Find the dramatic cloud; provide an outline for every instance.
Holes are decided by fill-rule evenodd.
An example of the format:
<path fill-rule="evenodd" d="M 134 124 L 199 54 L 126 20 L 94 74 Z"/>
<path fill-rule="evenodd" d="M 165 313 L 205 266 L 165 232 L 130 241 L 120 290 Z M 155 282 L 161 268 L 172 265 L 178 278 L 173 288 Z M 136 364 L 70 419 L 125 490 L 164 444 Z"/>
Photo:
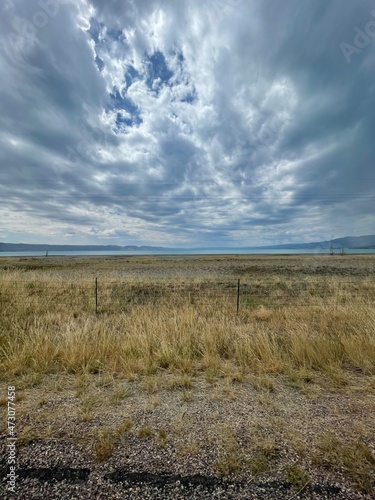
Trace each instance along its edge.
<path fill-rule="evenodd" d="M 356 3 L 337 0 L 180 0 L 3 0 L 0 6 L 0 241 L 22 242 L 144 244 L 171 246 L 238 246 L 320 240 L 334 237 L 375 233 L 375 141 L 375 10 L 372 0 Z"/>

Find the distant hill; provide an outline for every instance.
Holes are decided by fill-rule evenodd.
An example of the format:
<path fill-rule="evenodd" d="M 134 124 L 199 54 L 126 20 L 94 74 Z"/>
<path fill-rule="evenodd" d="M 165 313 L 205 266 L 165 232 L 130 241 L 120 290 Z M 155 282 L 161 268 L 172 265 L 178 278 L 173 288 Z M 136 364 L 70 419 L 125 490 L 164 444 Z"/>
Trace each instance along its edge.
<path fill-rule="evenodd" d="M 375 235 L 367 235 L 369 236 L 351 237 L 346 237 L 332 240 L 332 245 L 342 245 L 347 248 L 359 248 L 363 249 L 370 248 L 375 248 Z"/>
<path fill-rule="evenodd" d="M 267 249 L 280 250 L 308 250 L 325 249 L 329 250 L 331 247 L 335 249 L 341 248 L 348 249 L 375 249 L 375 235 L 367 235 L 369 236 L 351 237 L 349 236 L 325 241 L 305 243 L 295 243 L 274 245 L 260 246 L 232 247 L 221 247 L 211 248 L 211 250 L 244 250 L 259 250 L 259 251 Z M 200 250 L 210 250 L 210 248 L 205 247 Z"/>
<path fill-rule="evenodd" d="M 366 235 L 368 236 L 353 237 L 349 236 L 330 240 L 317 242 L 296 244 L 292 244 L 276 245 L 269 248 L 277 249 L 314 249 L 319 248 L 324 249 L 328 249 L 331 247 L 335 248 L 358 249 L 370 249 L 375 248 L 375 235 Z"/>
<path fill-rule="evenodd" d="M 183 249 L 147 246 L 136 246 L 130 245 L 126 246 L 108 245 L 63 245 L 8 243 L 0 243 L 0 252 L 43 252 L 52 251 L 56 252 L 63 251 L 88 251 L 162 251 L 178 251 Z M 288 249 L 298 250 L 299 249 L 304 250 L 309 249 L 313 250 L 318 249 L 342 248 L 347 249 L 375 249 L 375 235 L 366 235 L 368 236 L 353 237 L 349 236 L 325 241 L 306 243 L 298 243 L 277 245 L 250 247 L 241 247 L 241 250 L 251 249 L 252 250 L 256 249 L 260 250 L 265 249 L 283 250 Z M 210 248 L 205 247 L 200 249 L 194 248 L 185 248 L 184 251 L 195 250 L 217 250 L 219 249 L 228 250 L 230 247 Z M 240 248 L 232 247 L 232 251 Z"/>
<path fill-rule="evenodd" d="M 117 251 L 150 251 L 148 250 L 158 251 L 167 250 L 166 248 L 149 246 L 134 246 L 130 245 L 126 246 L 106 245 L 60 245 L 38 244 L 26 244 L 20 243 L 16 244 L 12 243 L 0 243 L 0 252 L 13 252 L 34 251 L 38 252 L 55 251 Z"/>

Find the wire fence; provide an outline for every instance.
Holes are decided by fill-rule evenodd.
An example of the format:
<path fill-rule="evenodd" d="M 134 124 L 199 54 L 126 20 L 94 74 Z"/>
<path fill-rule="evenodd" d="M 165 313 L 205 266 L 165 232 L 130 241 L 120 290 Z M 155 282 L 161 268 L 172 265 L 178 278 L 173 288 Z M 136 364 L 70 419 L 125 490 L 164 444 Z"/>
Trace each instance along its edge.
<path fill-rule="evenodd" d="M 266 281 L 260 279 L 196 282 L 127 282 L 123 280 L 110 280 L 103 278 L 87 281 L 68 282 L 58 281 L 12 281 L 0 282 L 0 310 L 4 312 L 19 307 L 21 303 L 32 312 L 77 309 L 93 313 L 117 313 L 129 311 L 132 307 L 142 306 L 175 305 L 210 305 L 218 307 L 228 306 L 237 314 L 242 310 L 264 307 L 268 308 L 320 306 L 328 303 L 345 304 L 360 300 L 362 304 L 375 304 L 375 282 L 368 279 L 353 281 L 344 281 L 335 279 Z"/>

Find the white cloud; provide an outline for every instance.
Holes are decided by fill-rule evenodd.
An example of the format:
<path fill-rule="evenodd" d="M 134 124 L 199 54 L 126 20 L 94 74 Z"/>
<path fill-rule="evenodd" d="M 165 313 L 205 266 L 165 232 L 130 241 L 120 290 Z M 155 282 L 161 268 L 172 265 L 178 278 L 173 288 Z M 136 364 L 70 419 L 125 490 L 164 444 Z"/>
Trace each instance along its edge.
<path fill-rule="evenodd" d="M 318 234 L 329 238 L 338 226 L 342 236 L 361 226 L 364 233 L 375 232 L 373 211 L 374 181 L 373 161 L 375 154 L 371 133 L 374 123 L 371 102 L 373 88 L 372 67 L 366 54 L 348 67 L 338 51 L 340 41 L 356 21 L 351 7 L 334 1 L 328 6 L 322 2 L 308 0 L 303 7 L 291 0 L 281 8 L 276 0 L 253 1 L 237 0 L 173 2 L 165 0 L 144 0 L 117 2 L 99 0 L 67 2 L 35 34 L 30 44 L 18 39 L 16 58 L 9 36 L 21 22 L 32 22 L 39 3 L 21 0 L 15 4 L 6 2 L 0 8 L 1 134 L 0 168 L 2 239 L 18 234 L 18 240 L 31 241 L 43 225 L 44 234 L 56 242 L 95 241 L 129 244 L 241 245 L 313 239 Z M 364 18 L 370 2 L 365 0 L 356 15 Z M 339 17 L 340 29 L 333 33 L 330 21 Z M 289 19 L 295 29 L 286 31 L 285 19 Z"/>

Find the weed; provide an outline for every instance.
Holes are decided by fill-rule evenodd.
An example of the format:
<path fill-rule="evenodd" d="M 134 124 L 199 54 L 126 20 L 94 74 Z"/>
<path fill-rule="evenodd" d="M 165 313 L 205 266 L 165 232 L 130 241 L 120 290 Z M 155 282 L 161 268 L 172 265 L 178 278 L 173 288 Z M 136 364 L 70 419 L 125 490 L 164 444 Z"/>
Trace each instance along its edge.
<path fill-rule="evenodd" d="M 201 448 L 198 442 L 194 440 L 191 441 L 187 443 L 179 443 L 178 447 L 177 448 L 177 453 L 181 456 L 183 457 L 188 456 L 194 456 L 200 453 Z"/>
<path fill-rule="evenodd" d="M 369 383 L 368 388 L 370 392 L 375 392 L 375 377 L 372 377 Z"/>
<path fill-rule="evenodd" d="M 257 449 L 261 451 L 259 452 L 268 459 L 275 459 L 279 457 L 280 455 L 280 450 L 275 441 L 270 438 L 266 438 L 268 439 L 265 439 L 261 442 L 257 444 Z"/>
<path fill-rule="evenodd" d="M 86 367 L 88 373 L 93 374 L 100 374 L 103 368 L 103 363 L 100 359 L 96 359 L 96 360 L 90 362 Z"/>
<path fill-rule="evenodd" d="M 185 412 L 175 418 L 173 422 L 173 430 L 176 435 L 181 435 L 184 430 L 186 426 Z"/>
<path fill-rule="evenodd" d="M 43 375 L 40 373 L 36 372 L 32 372 L 32 373 L 25 374 L 20 380 L 18 384 L 18 388 L 21 389 L 25 389 L 35 387 L 41 384 L 43 379 Z"/>
<path fill-rule="evenodd" d="M 117 386 L 113 393 L 112 393 L 110 397 L 110 401 L 113 405 L 117 406 L 117 405 L 121 404 L 122 400 L 130 396 L 130 392 L 128 387 L 127 386 L 123 384 L 124 385 Z"/>
<path fill-rule="evenodd" d="M 218 377 L 218 373 L 217 369 L 210 367 L 205 370 L 205 376 L 206 380 L 209 384 L 214 385 L 216 382 Z"/>
<path fill-rule="evenodd" d="M 76 383 L 76 397 L 80 397 L 86 393 L 90 384 L 90 379 L 89 375 L 85 372 L 81 376 L 77 378 Z"/>
<path fill-rule="evenodd" d="M 247 465 L 249 469 L 254 475 L 261 474 L 268 472 L 270 469 L 270 462 L 268 457 L 263 453 L 259 453 L 252 457 L 251 459 L 247 460 Z"/>
<path fill-rule="evenodd" d="M 145 439 L 149 438 L 153 435 L 153 431 L 152 430 L 149 426 L 144 426 L 139 429 L 137 434 L 140 439 Z"/>
<path fill-rule="evenodd" d="M 194 400 L 192 391 L 186 390 L 184 390 L 182 396 L 182 401 L 186 402 L 190 402 Z"/>
<path fill-rule="evenodd" d="M 240 449 L 240 447 L 234 435 L 234 431 L 227 424 L 220 427 L 220 439 L 222 450 L 221 454 L 215 463 L 215 467 L 218 474 L 222 476 L 230 475 L 239 472 L 239 471 L 243 465 L 244 459 Z"/>
<path fill-rule="evenodd" d="M 27 445 L 34 441 L 39 437 L 36 431 L 33 427 L 29 426 L 24 426 L 21 430 L 17 436 L 17 444 L 21 446 L 23 445 Z"/>
<path fill-rule="evenodd" d="M 115 446 L 115 440 L 113 434 L 108 430 L 103 430 L 96 432 L 94 437 L 93 450 L 94 450 L 95 458 L 97 462 L 103 462 L 107 460 L 112 454 L 114 450 Z"/>
<path fill-rule="evenodd" d="M 268 309 L 267 310 L 264 306 L 260 306 L 253 314 L 253 318 L 258 321 L 262 321 L 264 322 L 270 320 L 270 319 L 272 316 L 272 311 Z"/>
<path fill-rule="evenodd" d="M 159 394 L 151 394 L 148 399 L 148 403 L 146 407 L 146 411 L 152 413 L 155 409 L 161 405 L 161 399 Z"/>
<path fill-rule="evenodd" d="M 157 434 L 157 441 L 160 447 L 165 447 L 168 441 L 168 437 L 167 432 L 163 427 L 161 430 L 160 428 Z"/>
<path fill-rule="evenodd" d="M 160 389 L 160 383 L 157 377 L 153 376 L 146 376 L 141 383 L 141 388 L 150 394 L 154 394 L 158 392 Z"/>
<path fill-rule="evenodd" d="M 341 369 L 339 368 L 328 368 L 327 373 L 335 387 L 339 387 L 337 388 L 343 387 L 348 385 L 349 381 L 348 375 Z"/>
<path fill-rule="evenodd" d="M 81 401 L 81 418 L 83 422 L 87 422 L 91 420 L 91 416 L 92 410 L 94 403 L 94 399 L 92 395 L 86 395 Z"/>
<path fill-rule="evenodd" d="M 307 485 L 310 481 L 310 478 L 306 471 L 296 465 L 288 465 L 285 470 L 286 480 L 291 484 L 297 488 L 300 489 Z"/>
<path fill-rule="evenodd" d="M 359 489 L 367 493 L 372 492 L 372 479 L 375 462 L 375 458 L 368 446 L 357 440 L 351 440 L 348 442 L 343 442 L 338 439 L 332 434 L 324 434 L 321 438 L 318 444 L 318 452 L 314 455 L 313 460 L 314 464 L 336 469 L 344 469 L 349 475 Z"/>
<path fill-rule="evenodd" d="M 258 377 L 254 377 L 251 381 L 251 382 L 253 386 L 256 390 L 261 391 L 274 392 L 275 388 L 273 380 L 269 377 L 265 376 L 262 376 Z"/>
<path fill-rule="evenodd" d="M 191 388 L 192 386 L 192 381 L 190 376 L 186 374 L 176 376 L 172 378 L 169 384 L 169 388 L 170 390 L 181 389 L 187 390 Z"/>
<path fill-rule="evenodd" d="M 233 447 L 226 450 L 224 454 L 217 459 L 215 466 L 217 473 L 222 476 L 226 476 L 234 474 L 238 472 L 242 466 L 242 456 L 238 451 L 237 447 Z"/>
<path fill-rule="evenodd" d="M 125 419 L 117 426 L 116 430 L 116 434 L 120 437 L 121 437 L 129 432 L 132 428 L 134 424 L 133 423 L 131 419 Z"/>
<path fill-rule="evenodd" d="M 110 374 L 106 374 L 103 376 L 102 377 L 100 373 L 99 376 L 97 380 L 95 385 L 98 387 L 100 387 L 104 388 L 112 386 L 114 382 L 114 379 L 113 375 Z"/>

